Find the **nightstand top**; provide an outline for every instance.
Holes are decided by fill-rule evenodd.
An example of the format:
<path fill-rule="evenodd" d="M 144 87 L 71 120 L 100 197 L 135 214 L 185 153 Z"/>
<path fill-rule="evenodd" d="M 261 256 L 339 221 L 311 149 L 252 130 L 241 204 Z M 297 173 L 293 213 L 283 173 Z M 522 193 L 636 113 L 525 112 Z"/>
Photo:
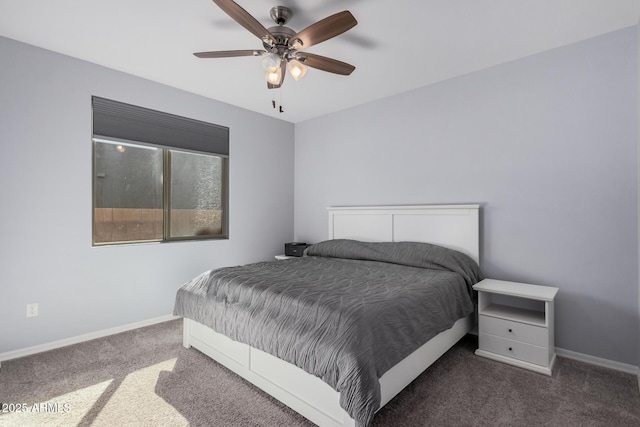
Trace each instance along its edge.
<path fill-rule="evenodd" d="M 553 301 L 559 289 L 555 287 L 535 285 L 516 282 L 504 281 L 492 279 L 485 279 L 474 285 L 473 289 L 480 292 L 486 292 L 530 299 L 545 301 Z"/>

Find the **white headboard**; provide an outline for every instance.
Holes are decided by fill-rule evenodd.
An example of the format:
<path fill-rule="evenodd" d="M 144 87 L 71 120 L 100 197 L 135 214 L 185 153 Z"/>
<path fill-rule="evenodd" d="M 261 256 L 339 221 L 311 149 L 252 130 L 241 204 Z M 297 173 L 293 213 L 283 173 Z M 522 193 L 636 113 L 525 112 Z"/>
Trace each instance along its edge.
<path fill-rule="evenodd" d="M 435 244 L 457 250 L 466 254 L 479 264 L 479 205 L 418 205 L 414 206 L 340 207 L 329 207 L 329 239 L 350 239 L 364 241 L 395 242 L 404 241 L 425 242 Z"/>

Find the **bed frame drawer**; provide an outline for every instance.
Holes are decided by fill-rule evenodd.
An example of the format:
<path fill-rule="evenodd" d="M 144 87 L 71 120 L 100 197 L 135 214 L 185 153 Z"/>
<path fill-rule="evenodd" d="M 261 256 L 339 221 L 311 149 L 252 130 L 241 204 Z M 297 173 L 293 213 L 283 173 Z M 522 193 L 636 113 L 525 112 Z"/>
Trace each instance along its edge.
<path fill-rule="evenodd" d="M 295 395 L 304 402 L 314 402 L 315 407 L 333 419 L 338 420 L 342 420 L 344 416 L 344 411 L 339 405 L 340 394 L 325 383 L 320 378 L 306 374 L 302 369 L 257 349 L 251 347 L 250 358 L 250 370 L 262 377 L 271 383 Z"/>
<path fill-rule="evenodd" d="M 250 355 L 250 347 L 245 344 L 237 342 L 221 334 L 217 333 L 211 329 L 197 322 L 185 319 L 185 330 L 188 330 L 189 336 L 188 346 L 193 345 L 200 350 L 232 370 L 239 368 L 247 369 L 249 367 Z"/>
<path fill-rule="evenodd" d="M 480 333 L 479 338 L 479 348 L 485 351 L 520 360 L 534 364 L 544 366 L 548 366 L 549 362 L 549 352 L 547 348 L 529 344 L 492 335 Z"/>
<path fill-rule="evenodd" d="M 512 340 L 543 347 L 548 347 L 549 339 L 548 328 L 536 326 L 508 320 L 501 319 L 490 316 L 485 316 L 481 315 L 481 320 L 479 323 L 479 333 L 493 335 Z"/>

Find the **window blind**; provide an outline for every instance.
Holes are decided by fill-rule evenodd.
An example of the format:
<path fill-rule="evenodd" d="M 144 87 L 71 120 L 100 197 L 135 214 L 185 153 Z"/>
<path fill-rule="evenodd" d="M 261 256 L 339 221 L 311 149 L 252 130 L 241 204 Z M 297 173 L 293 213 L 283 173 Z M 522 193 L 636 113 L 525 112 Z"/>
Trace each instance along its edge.
<path fill-rule="evenodd" d="M 229 156 L 229 128 L 205 122 L 98 97 L 92 96 L 93 116 L 93 135 L 129 140 L 172 148 L 201 152 L 225 156 Z"/>

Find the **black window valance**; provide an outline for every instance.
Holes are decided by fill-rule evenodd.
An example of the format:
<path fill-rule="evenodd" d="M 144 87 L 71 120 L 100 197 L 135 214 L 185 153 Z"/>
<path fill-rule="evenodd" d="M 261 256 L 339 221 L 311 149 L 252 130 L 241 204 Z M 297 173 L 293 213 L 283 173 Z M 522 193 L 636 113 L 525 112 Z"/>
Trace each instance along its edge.
<path fill-rule="evenodd" d="M 92 100 L 93 112 L 93 135 L 146 143 L 166 147 L 227 156 L 229 155 L 229 128 L 197 120 L 93 96 Z"/>

